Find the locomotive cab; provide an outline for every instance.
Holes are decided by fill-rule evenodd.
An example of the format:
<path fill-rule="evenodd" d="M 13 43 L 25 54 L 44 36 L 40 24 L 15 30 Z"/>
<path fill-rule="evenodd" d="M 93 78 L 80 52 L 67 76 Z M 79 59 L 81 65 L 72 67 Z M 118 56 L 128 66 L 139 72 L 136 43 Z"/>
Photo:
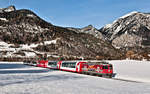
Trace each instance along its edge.
<path fill-rule="evenodd" d="M 113 69 L 112 64 L 106 63 L 108 62 L 100 61 L 88 61 L 88 63 L 83 64 L 82 69 L 83 70 L 82 73 L 88 74 L 101 76 L 110 77 L 111 78 L 113 73 Z"/>

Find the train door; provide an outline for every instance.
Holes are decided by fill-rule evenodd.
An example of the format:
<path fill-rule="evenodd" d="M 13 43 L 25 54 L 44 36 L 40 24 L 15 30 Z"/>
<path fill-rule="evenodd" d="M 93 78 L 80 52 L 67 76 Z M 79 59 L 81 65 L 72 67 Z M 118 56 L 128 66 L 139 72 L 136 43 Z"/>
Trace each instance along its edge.
<path fill-rule="evenodd" d="M 80 73 L 84 70 L 85 66 L 87 69 L 87 65 L 85 63 L 87 62 L 78 62 L 76 66 L 76 72 Z"/>
<path fill-rule="evenodd" d="M 62 69 L 60 69 L 62 61 L 60 61 L 57 63 L 57 67 L 60 71 Z"/>
<path fill-rule="evenodd" d="M 76 72 L 80 72 L 80 65 L 81 65 L 79 61 L 76 66 Z"/>

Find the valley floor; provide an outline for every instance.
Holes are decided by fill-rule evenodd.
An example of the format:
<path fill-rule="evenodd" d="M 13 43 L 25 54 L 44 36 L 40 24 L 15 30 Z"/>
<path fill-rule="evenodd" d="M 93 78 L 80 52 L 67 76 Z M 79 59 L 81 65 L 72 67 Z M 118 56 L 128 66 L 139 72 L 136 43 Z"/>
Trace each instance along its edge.
<path fill-rule="evenodd" d="M 138 64 L 136 65 L 137 61 L 134 63 L 132 60 L 130 63 L 125 63 L 129 61 L 127 60 L 123 61 L 110 61 L 114 66 L 114 70 L 116 74 L 114 78 L 118 78 L 122 79 L 129 78 L 126 80 L 134 80 L 133 78 L 136 78 L 140 77 L 140 81 L 139 79 L 138 82 L 133 82 L 128 81 L 118 80 L 103 78 L 92 76 L 67 72 L 60 71 L 41 68 L 23 65 L 21 62 L 15 62 L 10 63 L 4 62 L 0 62 L 0 94 L 149 94 L 150 90 L 150 84 L 147 79 L 149 79 L 150 75 L 149 73 L 148 73 L 150 69 L 146 69 L 149 67 L 150 63 L 148 62 L 144 62 L 145 68 L 143 67 L 142 66 L 143 71 L 145 69 L 146 74 L 142 74 L 138 72 L 131 72 L 130 70 L 138 69 L 137 67 L 130 69 L 131 65 L 129 64 L 133 64 L 134 66 L 140 66 Z M 124 67 L 121 65 L 123 64 L 127 65 Z M 118 62 L 122 62 L 121 64 Z M 135 79 L 135 81 L 137 81 L 137 79 Z M 147 64 L 149 65 L 145 65 L 145 64 Z"/>

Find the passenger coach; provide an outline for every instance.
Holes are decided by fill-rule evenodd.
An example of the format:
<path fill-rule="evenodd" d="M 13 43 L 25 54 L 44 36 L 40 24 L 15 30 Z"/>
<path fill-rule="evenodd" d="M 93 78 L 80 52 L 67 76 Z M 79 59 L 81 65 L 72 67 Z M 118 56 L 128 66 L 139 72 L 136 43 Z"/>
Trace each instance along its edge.
<path fill-rule="evenodd" d="M 75 61 L 60 61 L 58 64 L 58 69 L 64 71 L 76 72 L 81 73 L 82 71 L 82 64 L 83 64 L 88 62 L 80 61 L 73 60 Z"/>
<path fill-rule="evenodd" d="M 37 65 L 35 66 L 40 67 L 47 68 L 48 62 L 47 60 L 39 60 L 38 62 L 37 60 Z"/>

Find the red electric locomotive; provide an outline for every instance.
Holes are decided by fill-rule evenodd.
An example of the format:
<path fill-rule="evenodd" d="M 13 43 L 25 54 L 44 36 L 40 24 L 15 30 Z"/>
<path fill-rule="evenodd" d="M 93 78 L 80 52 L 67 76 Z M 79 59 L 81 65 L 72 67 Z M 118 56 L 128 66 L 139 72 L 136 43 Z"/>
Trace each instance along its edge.
<path fill-rule="evenodd" d="M 94 75 L 97 75 L 102 77 L 102 76 L 106 77 L 110 77 L 111 78 L 113 74 L 113 68 L 112 64 L 106 63 L 108 62 L 100 61 L 89 61 L 86 63 L 82 64 L 82 73 Z"/>

